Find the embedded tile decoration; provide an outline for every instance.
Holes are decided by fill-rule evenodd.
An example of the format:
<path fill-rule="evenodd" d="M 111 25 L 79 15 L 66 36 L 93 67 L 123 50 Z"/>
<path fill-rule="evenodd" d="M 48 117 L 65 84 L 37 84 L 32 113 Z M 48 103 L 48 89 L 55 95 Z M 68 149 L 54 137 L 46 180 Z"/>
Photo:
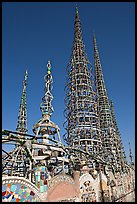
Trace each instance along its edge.
<path fill-rule="evenodd" d="M 39 199 L 35 193 L 28 187 L 24 185 L 18 183 L 16 184 L 12 183 L 8 183 L 4 185 L 2 185 L 2 202 L 35 202 L 39 200 Z"/>

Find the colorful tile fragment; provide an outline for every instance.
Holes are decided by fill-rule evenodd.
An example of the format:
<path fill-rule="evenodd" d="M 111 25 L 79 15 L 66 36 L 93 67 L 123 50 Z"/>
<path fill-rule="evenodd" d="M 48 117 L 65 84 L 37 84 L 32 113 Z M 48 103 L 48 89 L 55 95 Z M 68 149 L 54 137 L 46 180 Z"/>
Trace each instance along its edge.
<path fill-rule="evenodd" d="M 10 189 L 13 193 L 16 189 L 18 187 L 15 185 L 11 185 Z"/>

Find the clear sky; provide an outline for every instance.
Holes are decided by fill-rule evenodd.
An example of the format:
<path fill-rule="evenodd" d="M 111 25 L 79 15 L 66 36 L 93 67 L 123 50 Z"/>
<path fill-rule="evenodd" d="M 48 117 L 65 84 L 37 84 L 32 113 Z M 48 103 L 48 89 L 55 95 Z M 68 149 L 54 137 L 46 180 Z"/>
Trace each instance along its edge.
<path fill-rule="evenodd" d="M 74 34 L 75 2 L 11 2 L 13 3 L 2 3 L 2 128 L 15 131 L 16 129 L 19 107 L 22 94 L 24 74 L 26 69 L 28 70 L 27 102 L 28 124 L 28 133 L 32 134 L 32 127 L 41 117 L 40 105 L 44 92 L 44 77 L 47 69 L 46 65 L 49 58 L 52 64 L 53 88 L 52 94 L 54 95 L 53 103 L 54 111 L 51 120 L 57 124 L 60 128 L 61 138 L 64 133 L 63 123 L 65 120 L 63 113 L 65 108 L 64 101 L 65 94 L 64 89 L 66 82 L 66 68 L 69 62 L 70 58 Z M 117 122 L 125 149 L 128 158 L 129 152 L 129 141 L 130 141 L 134 157 L 135 145 L 135 57 L 135 4 L 126 2 L 121 3 L 101 2 L 78 2 L 79 13 L 82 26 L 83 40 L 86 47 L 86 51 L 90 61 L 94 66 L 93 49 L 93 31 L 95 31 L 104 77 L 109 98 L 113 100 Z"/>

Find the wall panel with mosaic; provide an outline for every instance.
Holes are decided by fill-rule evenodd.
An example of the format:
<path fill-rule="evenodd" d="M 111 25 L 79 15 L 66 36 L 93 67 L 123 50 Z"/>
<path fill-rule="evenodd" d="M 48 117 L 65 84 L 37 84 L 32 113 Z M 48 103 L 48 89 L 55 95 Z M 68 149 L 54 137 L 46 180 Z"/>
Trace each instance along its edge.
<path fill-rule="evenodd" d="M 2 202 L 35 202 L 40 201 L 40 199 L 38 195 L 38 193 L 33 187 L 33 185 L 31 189 L 31 184 L 28 184 L 28 182 L 25 183 L 23 178 L 23 181 L 18 179 L 12 180 L 8 179 L 10 180 L 2 181 Z"/>

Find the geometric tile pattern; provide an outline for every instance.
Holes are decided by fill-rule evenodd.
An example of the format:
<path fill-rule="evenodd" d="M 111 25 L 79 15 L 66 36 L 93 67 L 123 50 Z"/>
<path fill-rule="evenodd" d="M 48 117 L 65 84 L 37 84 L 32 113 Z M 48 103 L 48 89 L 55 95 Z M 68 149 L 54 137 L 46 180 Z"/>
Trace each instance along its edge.
<path fill-rule="evenodd" d="M 35 202 L 39 200 L 39 199 L 36 195 L 31 189 L 30 191 L 30 188 L 24 185 L 20 184 L 8 183 L 9 184 L 2 185 L 2 202 Z"/>

